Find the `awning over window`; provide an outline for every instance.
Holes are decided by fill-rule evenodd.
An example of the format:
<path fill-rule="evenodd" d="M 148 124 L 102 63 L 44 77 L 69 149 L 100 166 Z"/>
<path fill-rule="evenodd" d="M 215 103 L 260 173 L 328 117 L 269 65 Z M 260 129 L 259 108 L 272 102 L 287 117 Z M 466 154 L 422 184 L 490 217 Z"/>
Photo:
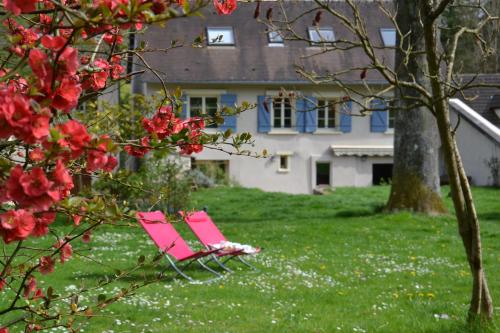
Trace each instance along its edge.
<path fill-rule="evenodd" d="M 331 145 L 330 147 L 332 151 L 335 156 L 394 156 L 394 150 L 393 146 L 387 146 L 353 145 Z"/>

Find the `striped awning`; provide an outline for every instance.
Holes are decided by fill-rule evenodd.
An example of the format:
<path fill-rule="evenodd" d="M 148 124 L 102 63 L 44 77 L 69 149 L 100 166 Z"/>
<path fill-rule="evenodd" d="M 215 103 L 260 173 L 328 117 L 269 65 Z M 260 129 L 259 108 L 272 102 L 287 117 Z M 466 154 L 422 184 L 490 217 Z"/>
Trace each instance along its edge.
<path fill-rule="evenodd" d="M 394 146 L 381 146 L 359 145 L 331 145 L 330 147 L 332 151 L 335 156 L 388 156 L 392 157 L 394 154 Z"/>

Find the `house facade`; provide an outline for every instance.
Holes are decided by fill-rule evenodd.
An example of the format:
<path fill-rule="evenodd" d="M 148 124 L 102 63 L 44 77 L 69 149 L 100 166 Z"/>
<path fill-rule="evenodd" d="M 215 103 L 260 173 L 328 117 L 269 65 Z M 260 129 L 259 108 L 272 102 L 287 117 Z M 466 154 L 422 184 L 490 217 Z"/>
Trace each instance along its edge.
<path fill-rule="evenodd" d="M 183 92 L 183 116 L 213 115 L 224 106 L 232 107 L 247 102 L 256 106 L 253 110 L 246 111 L 234 116 L 226 116 L 222 125 L 206 131 L 223 131 L 230 128 L 235 132 L 251 132 L 256 144 L 249 149 L 260 152 L 266 148 L 269 158 L 256 158 L 234 155 L 209 149 L 193 156 L 193 164 L 215 163 L 223 167 L 231 180 L 245 187 L 255 187 L 268 191 L 279 191 L 291 193 L 312 193 L 316 188 L 346 186 L 368 186 L 387 181 L 392 173 L 393 149 L 392 117 L 386 110 L 363 115 L 359 111 L 363 100 L 358 96 L 351 95 L 347 98 L 344 90 L 333 84 L 315 85 L 297 74 L 296 67 L 318 73 L 336 73 L 346 68 L 359 67 L 370 63 L 361 50 L 340 51 L 322 54 L 323 47 L 318 44 L 301 41 L 288 41 L 252 18 L 255 5 L 242 3 L 231 16 L 218 16 L 208 8 L 202 18 L 177 19 L 167 23 L 166 28 L 154 27 L 141 36 L 140 40 L 149 48 L 167 48 L 173 39 L 184 47 L 170 49 L 162 55 L 157 52 L 146 55 L 146 60 L 164 79 L 170 89 L 181 88 Z M 298 19 L 296 28 L 314 41 L 323 42 L 350 38 L 349 32 L 338 22 L 325 17 L 319 28 L 311 26 L 314 14 Z M 360 9 L 372 18 L 368 23 L 370 38 L 382 45 L 392 42 L 391 22 L 377 9 L 376 4 L 362 3 Z M 385 82 L 376 72 L 370 72 L 362 82 L 359 72 L 344 74 L 343 80 L 354 87 L 361 89 L 382 88 Z M 155 95 L 162 89 L 158 77 L 150 73 L 135 79 L 134 86 L 146 95 Z M 292 13 L 302 13 L 311 5 L 306 2 L 294 2 L 289 8 Z M 391 52 L 381 49 L 381 54 L 390 64 L 393 60 Z M 277 6 L 272 2 L 262 2 L 264 12 L 267 6 Z M 275 9 L 275 17 L 279 20 L 279 10 Z"/>

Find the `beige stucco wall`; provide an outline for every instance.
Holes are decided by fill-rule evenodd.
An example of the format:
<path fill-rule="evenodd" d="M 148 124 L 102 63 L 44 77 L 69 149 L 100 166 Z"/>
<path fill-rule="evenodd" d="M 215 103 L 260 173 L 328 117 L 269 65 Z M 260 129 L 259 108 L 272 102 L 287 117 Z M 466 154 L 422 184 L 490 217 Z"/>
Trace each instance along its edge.
<path fill-rule="evenodd" d="M 290 172 L 279 172 L 279 156 L 261 159 L 239 156 L 230 156 L 224 153 L 207 149 L 203 152 L 193 157 L 204 160 L 230 160 L 229 167 L 229 174 L 232 180 L 245 187 L 255 187 L 268 191 L 279 191 L 291 193 L 311 193 L 315 185 L 315 163 L 319 161 L 331 163 L 330 181 L 332 186 L 370 186 L 372 182 L 372 163 L 392 163 L 392 157 L 336 157 L 332 152 L 330 145 L 393 145 L 393 133 L 370 133 L 370 117 L 352 117 L 352 129 L 350 133 L 313 134 L 305 133 L 283 134 L 266 134 L 257 132 L 257 110 L 253 109 L 240 114 L 237 121 L 237 132 L 250 132 L 254 135 L 255 145 L 252 150 L 260 152 L 265 148 L 272 155 L 281 152 L 293 153 L 290 157 Z M 237 103 L 241 104 L 244 100 L 253 104 L 257 104 L 257 96 L 262 95 L 279 88 L 267 89 L 263 87 L 234 86 L 230 88 L 211 86 L 210 89 L 236 94 L 238 98 Z M 306 95 L 318 94 L 325 97 L 343 96 L 340 91 L 330 90 L 313 90 L 308 87 L 294 87 Z M 153 94 L 160 88 L 156 85 L 149 84 L 147 88 L 147 94 Z M 358 113 L 357 107 L 353 104 L 353 112 Z M 198 87 L 184 87 L 189 91 Z"/>

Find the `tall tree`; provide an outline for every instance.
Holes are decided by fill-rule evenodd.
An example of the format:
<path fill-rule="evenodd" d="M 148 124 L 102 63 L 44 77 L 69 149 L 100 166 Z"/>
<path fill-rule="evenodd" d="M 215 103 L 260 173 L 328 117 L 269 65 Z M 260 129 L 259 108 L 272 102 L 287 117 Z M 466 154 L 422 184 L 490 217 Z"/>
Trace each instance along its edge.
<path fill-rule="evenodd" d="M 420 102 L 420 93 L 412 87 L 402 86 L 395 90 L 395 109 L 404 111 L 395 112 L 394 159 L 392 183 L 390 196 L 386 208 L 391 211 L 404 210 L 410 210 L 422 213 L 433 214 L 444 213 L 446 209 L 440 195 L 439 158 L 439 139 L 434 117 L 424 104 Z M 412 33 L 421 30 L 420 12 L 416 10 L 416 1 L 397 1 L 397 7 L 396 24 L 401 32 L 397 37 L 396 45 L 402 45 L 395 50 L 395 71 L 400 80 L 408 82 L 413 80 L 426 90 L 430 90 L 430 83 L 426 55 L 421 52 L 408 53 L 404 51 L 410 48 L 417 50 L 423 50 L 425 46 L 424 34 Z"/>

